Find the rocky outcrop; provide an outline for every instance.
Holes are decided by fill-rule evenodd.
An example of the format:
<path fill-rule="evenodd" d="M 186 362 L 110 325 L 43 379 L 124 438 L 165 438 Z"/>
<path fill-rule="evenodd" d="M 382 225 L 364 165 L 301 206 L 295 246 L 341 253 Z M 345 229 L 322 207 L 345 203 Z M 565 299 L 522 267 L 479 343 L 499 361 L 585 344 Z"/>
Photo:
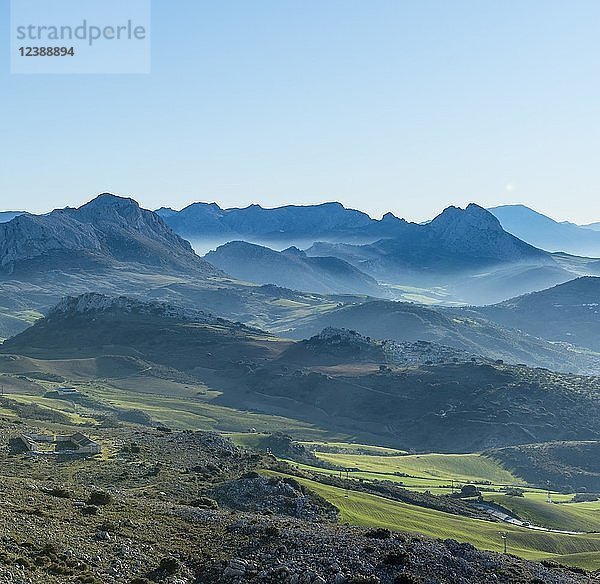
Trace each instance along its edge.
<path fill-rule="evenodd" d="M 112 297 L 96 293 L 85 293 L 76 297 L 65 297 L 47 313 L 49 317 L 64 315 L 104 313 L 111 312 L 118 312 L 122 314 L 136 314 L 182 321 L 209 323 L 226 322 L 202 311 L 189 309 L 163 302 L 147 302 L 124 296 Z"/>
<path fill-rule="evenodd" d="M 270 514 L 285 515 L 311 521 L 320 520 L 337 521 L 337 509 L 332 505 L 311 491 L 305 488 L 292 478 L 270 477 L 261 476 L 256 473 L 251 473 L 237 480 L 223 483 L 209 491 L 209 496 L 214 498 L 220 506 L 227 507 L 238 510 Z"/>

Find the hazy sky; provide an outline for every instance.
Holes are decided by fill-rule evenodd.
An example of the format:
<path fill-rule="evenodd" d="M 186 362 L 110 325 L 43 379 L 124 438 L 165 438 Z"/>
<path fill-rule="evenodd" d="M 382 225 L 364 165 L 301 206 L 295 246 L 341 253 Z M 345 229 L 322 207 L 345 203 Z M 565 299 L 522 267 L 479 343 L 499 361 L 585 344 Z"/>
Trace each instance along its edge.
<path fill-rule="evenodd" d="M 600 219 L 600 2 L 596 0 L 221 0 L 154 0 L 152 24 L 152 74 L 111 76 L 10 76 L 8 48 L 3 44 L 0 83 L 0 208 L 39 211 L 81 203 L 102 190 L 131 195 L 149 209 L 164 205 L 179 207 L 196 200 L 216 201 L 224 205 L 307 203 L 337 200 L 377 216 L 388 210 L 411 220 L 429 218 L 449 204 L 462 205 L 472 201 L 485 205 L 521 202 L 558 218 L 587 222 Z M 8 2 L 3 2 L 0 34 L 8 34 Z"/>

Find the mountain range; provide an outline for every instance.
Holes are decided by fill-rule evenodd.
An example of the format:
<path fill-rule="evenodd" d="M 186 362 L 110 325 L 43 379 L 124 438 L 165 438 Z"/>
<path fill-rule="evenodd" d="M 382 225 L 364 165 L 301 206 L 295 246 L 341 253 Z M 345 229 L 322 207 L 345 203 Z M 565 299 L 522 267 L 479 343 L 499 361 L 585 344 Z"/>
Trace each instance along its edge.
<path fill-rule="evenodd" d="M 421 287 L 441 286 L 447 291 L 451 299 L 474 304 L 489 304 L 514 296 L 562 283 L 579 276 L 600 274 L 600 265 L 598 261 L 561 254 L 552 254 L 526 243 L 505 231 L 493 215 L 479 206 L 472 204 L 463 210 L 451 206 L 430 222 L 422 225 L 406 224 L 401 235 L 368 244 L 358 245 L 318 242 L 305 251 L 312 256 L 334 256 L 346 261 L 383 283 Z"/>
<path fill-rule="evenodd" d="M 264 208 L 256 204 L 243 208 L 221 208 L 218 204 L 198 202 L 190 205 L 179 211 L 164 206 L 156 211 L 176 232 L 192 240 L 220 240 L 224 242 L 236 239 L 254 243 L 269 242 L 319 241 L 357 243 L 373 242 L 382 238 L 395 238 L 401 236 L 410 223 L 387 212 L 380 220 L 373 219 L 364 212 L 346 208 L 338 202 L 302 206 L 294 205 L 272 208 Z M 487 209 L 498 219 L 505 230 L 533 246 L 552 252 L 564 252 L 576 255 L 600 257 L 600 246 L 598 238 L 592 231 L 600 229 L 600 222 L 582 226 L 567 222 L 558 222 L 523 205 L 505 205 Z"/>
<path fill-rule="evenodd" d="M 193 239 L 213 238 L 219 236 L 226 236 L 232 239 L 257 240 L 284 240 L 320 238 L 333 238 L 351 241 L 367 239 L 371 240 L 395 234 L 406 222 L 388 213 L 380 220 L 375 220 L 361 211 L 345 208 L 341 203 L 335 202 L 303 206 L 291 205 L 269 209 L 255 204 L 245 208 L 237 208 L 223 209 L 215 203 L 207 203 L 197 202 L 179 211 L 163 207 L 156 211 L 176 232 Z"/>
<path fill-rule="evenodd" d="M 78 209 L 60 209 L 45 215 L 22 215 L 0 225 L 0 339 L 8 338 L 23 330 L 65 295 L 76 295 L 87 292 L 99 292 L 114 296 L 123 295 L 174 302 L 189 307 L 203 307 L 210 311 L 230 318 L 273 329 L 289 327 L 289 319 L 301 319 L 326 306 L 334 306 L 341 302 L 358 301 L 350 297 L 325 299 L 313 293 L 309 294 L 271 286 L 260 286 L 235 280 L 197 255 L 188 243 L 170 229 L 157 214 L 143 209 L 131 199 L 104 194 Z"/>
<path fill-rule="evenodd" d="M 478 205 L 472 204 L 463 209 L 449 207 L 431 221 L 424 224 L 409 223 L 388 213 L 380 220 L 374 220 L 364 213 L 345 208 L 338 203 L 308 206 L 290 206 L 268 209 L 255 205 L 242 209 L 222 209 L 216 204 L 195 203 L 179 212 L 164 208 L 157 211 L 174 230 L 192 240 L 197 250 L 224 243 L 204 257 L 237 277 L 248 281 L 251 263 L 256 281 L 311 291 L 366 292 L 377 296 L 407 298 L 407 288 L 443 288 L 449 302 L 486 304 L 565 282 L 578 276 L 600 274 L 600 263 L 563 254 L 551 254 L 505 231 L 496 217 Z M 340 281 L 336 274 L 319 274 L 329 282 L 316 288 L 313 277 L 307 276 L 306 257 L 301 268 L 282 256 L 267 252 L 265 245 L 281 249 L 287 246 L 303 246 L 307 257 L 339 260 L 354 267 L 362 279 L 367 275 L 385 285 L 377 291 L 365 290 L 364 281 L 349 287 L 347 277 Z M 239 243 L 227 246 L 234 239 L 261 246 L 263 250 Z"/>
<path fill-rule="evenodd" d="M 531 244 L 542 249 L 553 252 L 565 252 L 576 255 L 595 257 L 600 257 L 600 233 L 594 230 L 594 224 L 587 226 L 580 226 L 567 222 L 558 222 L 523 205 L 506 205 L 488 209 L 492 214 L 497 217 L 504 229 L 510 233 Z"/>
<path fill-rule="evenodd" d="M 408 294 L 418 295 L 423 288 L 439 286 L 439 295 L 449 300 L 486 301 L 490 304 L 567 281 L 600 268 L 597 261 L 543 251 L 506 232 L 492 214 L 473 203 L 463 210 L 452 206 L 423 226 L 389 218 L 397 234 L 368 244 L 315 243 L 306 252 L 292 246 L 281 252 L 246 242 L 231 242 L 202 258 L 155 213 L 142 209 L 134 200 L 104 194 L 77 209 L 65 208 L 43 215 L 22 214 L 0 225 L 0 337 L 6 338 L 21 331 L 65 294 L 78 294 L 91 291 L 173 302 L 188 307 L 201 307 L 220 316 L 288 334 L 313 333 L 327 326 L 351 327 L 362 320 L 361 313 L 372 315 L 365 333 L 408 341 L 415 338 L 378 325 L 393 322 L 399 303 L 365 304 L 364 295 L 387 299 Z M 323 205 L 312 208 L 287 207 L 279 214 L 281 228 L 298 212 L 306 212 L 314 221 L 301 228 L 305 234 L 318 228 L 318 215 L 332 211 L 333 217 L 324 224 L 335 229 L 374 225 L 368 216 L 346 210 L 340 205 Z M 500 341 L 495 356 L 541 365 L 557 362 L 556 348 L 538 346 L 529 338 L 526 349 L 510 347 Z M 515 316 L 515 309 L 498 306 L 472 313 L 473 318 L 539 335 L 541 329 Z M 449 337 L 469 337 L 470 341 L 453 346 L 486 354 L 486 343 L 472 341 L 476 326 L 460 325 L 474 330 Z M 569 335 L 567 330 L 550 338 L 596 349 L 588 335 Z M 592 366 L 578 353 L 565 360 L 567 370 L 589 370 Z M 584 311 L 581 329 L 585 329 L 594 298 L 588 298 L 571 310 Z M 436 320 L 440 310 L 414 306 L 403 310 L 430 314 Z M 424 340 L 446 340 L 449 333 L 436 331 Z"/>
<path fill-rule="evenodd" d="M 382 274 L 388 272 L 390 268 L 396 271 L 451 273 L 459 271 L 472 271 L 482 267 L 493 266 L 498 264 L 528 262 L 538 264 L 552 264 L 552 258 L 549 254 L 526 243 L 503 230 L 499 222 L 493 215 L 477 205 L 471 204 L 464 209 L 449 207 L 431 221 L 424 224 L 406 223 L 393 237 L 380 240 L 372 244 L 357 246 L 342 244 L 336 247 L 324 243 L 310 249 L 309 253 L 331 249 L 337 253 L 346 251 L 348 256 L 361 263 L 370 271 Z"/>

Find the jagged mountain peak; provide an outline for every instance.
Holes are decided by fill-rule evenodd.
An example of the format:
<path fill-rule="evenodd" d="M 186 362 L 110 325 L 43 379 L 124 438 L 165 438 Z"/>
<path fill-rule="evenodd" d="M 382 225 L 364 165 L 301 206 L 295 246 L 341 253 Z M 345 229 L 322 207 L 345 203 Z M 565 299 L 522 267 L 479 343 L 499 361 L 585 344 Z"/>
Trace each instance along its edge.
<path fill-rule="evenodd" d="M 288 256 L 305 258 L 307 254 L 306 253 L 306 252 L 302 250 L 295 246 L 290 246 L 282 251 L 282 253 L 288 255 Z"/>
<path fill-rule="evenodd" d="M 16 269 L 52 270 L 59 265 L 62 269 L 74 266 L 81 268 L 124 262 L 171 269 L 200 271 L 207 275 L 223 274 L 195 254 L 190 244 L 174 232 L 159 215 L 143 208 L 133 199 L 104 193 L 78 208 L 59 209 L 45 215 L 22 215 L 5 224 L 0 224 L 0 265 L 4 271 L 12 272 Z"/>
<path fill-rule="evenodd" d="M 118 196 L 108 193 L 103 193 L 76 209 L 67 209 L 64 211 L 76 214 L 79 219 L 110 221 L 113 220 L 124 220 L 131 221 L 132 218 L 143 218 L 151 220 L 154 223 L 163 223 L 159 216 L 152 212 L 141 208 L 138 202 L 131 198 Z"/>
<path fill-rule="evenodd" d="M 425 233 L 435 242 L 442 243 L 446 251 L 452 251 L 475 257 L 500 259 L 504 261 L 516 261 L 524 259 L 550 260 L 548 254 L 526 243 L 505 231 L 497 218 L 488 211 L 476 204 L 471 203 L 464 209 L 453 206 L 447 208 L 429 223 L 423 226 Z"/>
<path fill-rule="evenodd" d="M 447 228 L 449 227 L 458 229 L 475 227 L 479 228 L 492 229 L 496 231 L 502 231 L 501 225 L 497 218 L 484 208 L 474 203 L 471 203 L 464 209 L 454 206 L 447 207 L 441 214 L 436 217 L 428 224 L 433 228 Z"/>
<path fill-rule="evenodd" d="M 381 221 L 384 222 L 401 222 L 405 223 L 407 222 L 403 219 L 398 217 L 391 212 L 386 212 L 382 217 Z"/>
<path fill-rule="evenodd" d="M 112 205 L 116 204 L 129 207 L 140 207 L 139 203 L 131 197 L 126 197 L 107 192 L 103 192 L 81 207 L 81 208 L 108 205 Z"/>

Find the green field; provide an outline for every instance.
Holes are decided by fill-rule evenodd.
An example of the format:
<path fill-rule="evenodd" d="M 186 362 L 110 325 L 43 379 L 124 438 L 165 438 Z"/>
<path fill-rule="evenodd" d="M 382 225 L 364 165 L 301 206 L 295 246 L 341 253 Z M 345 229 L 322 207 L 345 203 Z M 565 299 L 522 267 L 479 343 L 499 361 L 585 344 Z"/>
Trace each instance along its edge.
<path fill-rule="evenodd" d="M 30 403 L 42 408 L 67 415 L 73 424 L 94 424 L 99 422 L 94 417 L 99 411 L 67 400 L 45 398 L 44 394 L 47 390 L 66 384 L 76 388 L 100 405 L 127 410 L 142 410 L 151 416 L 153 421 L 175 429 L 188 430 L 211 430 L 225 432 L 239 432 L 254 428 L 261 432 L 282 431 L 316 440 L 329 438 L 330 434 L 312 425 L 283 417 L 238 410 L 213 403 L 221 394 L 200 383 L 176 381 L 145 375 L 129 363 L 105 359 L 82 359 L 47 361 L 23 359 L 24 363 L 11 364 L 12 368 L 22 367 L 23 372 L 5 373 L 1 376 L 7 398 L 25 404 Z M 38 366 L 46 372 L 65 377 L 66 381 L 60 383 L 28 378 L 24 373 L 36 370 Z M 12 414 L 8 408 L 5 415 Z M 249 436 L 254 434 L 239 434 Z"/>
<path fill-rule="evenodd" d="M 340 467 L 361 469 L 362 473 L 352 473 L 352 476 L 361 476 L 368 479 L 370 475 L 378 475 L 371 478 L 387 478 L 392 480 L 396 478 L 406 486 L 424 487 L 428 485 L 435 487 L 441 484 L 447 484 L 453 480 L 459 482 L 489 482 L 495 485 L 516 485 L 523 484 L 523 480 L 515 476 L 509 471 L 491 459 L 479 454 L 431 454 L 396 456 L 382 456 L 317 453 L 317 457 Z M 408 475 L 399 478 L 398 474 Z"/>
<path fill-rule="evenodd" d="M 377 496 L 340 489 L 305 479 L 296 479 L 300 482 L 332 503 L 340 510 L 341 520 L 356 525 L 378 527 L 386 527 L 393 530 L 425 535 L 437 538 L 449 538 L 471 543 L 479 548 L 494 551 L 501 551 L 502 547 L 501 533 L 505 531 L 508 535 L 508 552 L 530 559 L 560 558 L 560 562 L 589 569 L 600 569 L 600 534 L 588 535 L 568 535 L 544 532 L 502 524 L 466 518 L 390 500 Z"/>
<path fill-rule="evenodd" d="M 339 450 L 341 454 L 354 454 L 357 450 L 361 454 L 390 456 L 393 455 L 404 455 L 408 452 L 386 447 L 353 443 L 328 441 L 330 442 L 301 442 L 305 445 L 317 451 L 323 448 L 323 449 L 332 449 Z M 326 450 L 322 452 L 328 452 Z"/>

